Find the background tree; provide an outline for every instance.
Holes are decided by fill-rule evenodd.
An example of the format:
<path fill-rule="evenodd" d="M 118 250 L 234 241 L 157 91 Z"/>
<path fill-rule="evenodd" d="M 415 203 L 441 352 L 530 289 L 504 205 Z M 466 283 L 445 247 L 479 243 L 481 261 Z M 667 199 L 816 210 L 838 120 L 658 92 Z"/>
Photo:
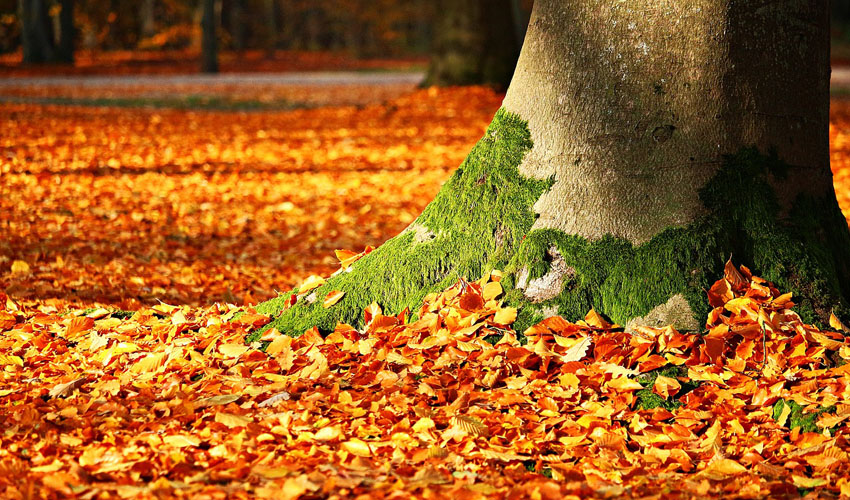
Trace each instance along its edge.
<path fill-rule="evenodd" d="M 504 270 L 508 301 L 520 308 L 519 327 L 553 314 L 580 319 L 591 307 L 623 324 L 672 324 L 682 329 L 697 330 L 706 316 L 705 294 L 731 256 L 784 289 L 793 290 L 799 310 L 806 320 L 824 319 L 834 307 L 842 311 L 850 294 L 850 234 L 834 195 L 828 148 L 829 76 L 829 8 L 819 0 L 758 4 L 720 0 L 662 3 L 652 0 L 591 0 L 565 3 L 558 0 L 537 1 L 516 71 L 502 108 L 482 138 L 432 202 L 406 230 L 285 310 L 289 296 L 264 303 L 258 310 L 278 316 L 271 326 L 295 335 L 314 325 L 330 330 L 338 320 L 359 324 L 363 308 L 375 300 L 389 313 L 417 307 L 426 293 L 445 288 L 460 279 L 475 279 L 494 268 Z M 346 294 L 331 308 L 322 307 L 326 295 L 335 289 Z"/>
<path fill-rule="evenodd" d="M 142 39 L 147 39 L 152 37 L 156 34 L 155 13 L 155 0 L 139 0 L 139 14 L 140 35 Z"/>
<path fill-rule="evenodd" d="M 52 38 L 52 32 L 50 20 L 48 14 L 48 6 L 46 0 L 20 0 L 21 37 L 23 52 L 23 60 L 27 63 L 39 63 L 52 62 L 56 60 L 56 50 Z"/>
<path fill-rule="evenodd" d="M 67 63 L 74 63 L 74 41 L 75 37 L 74 16 L 74 0 L 60 0 L 59 4 L 60 8 L 59 15 L 59 41 L 57 49 L 57 60 Z"/>
<path fill-rule="evenodd" d="M 201 70 L 206 73 L 217 73 L 219 68 L 218 63 L 217 17 L 216 0 L 202 0 L 202 17 L 201 21 L 202 39 Z"/>
<path fill-rule="evenodd" d="M 522 42 L 515 35 L 519 21 L 514 18 L 521 12 L 517 2 L 510 0 L 440 0 L 431 52 L 431 61 L 425 84 L 438 85 L 463 85 L 484 83 L 507 87 L 511 77 Z"/>

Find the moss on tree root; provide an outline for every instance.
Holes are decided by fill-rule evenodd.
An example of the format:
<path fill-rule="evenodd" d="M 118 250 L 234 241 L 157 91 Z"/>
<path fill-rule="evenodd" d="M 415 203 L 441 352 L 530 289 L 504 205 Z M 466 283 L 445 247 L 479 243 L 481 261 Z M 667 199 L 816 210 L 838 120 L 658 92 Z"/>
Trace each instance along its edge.
<path fill-rule="evenodd" d="M 488 270 L 505 266 L 534 222 L 533 203 L 551 186 L 551 181 L 532 180 L 521 176 L 516 168 L 532 144 L 527 126 L 520 118 L 500 109 L 482 138 L 434 199 L 409 228 L 354 264 L 351 269 L 332 278 L 316 292 L 316 300 L 311 303 L 303 299 L 270 324 L 285 333 L 298 334 L 315 325 L 324 330 L 332 329 L 338 320 L 357 325 L 362 320 L 362 310 L 375 300 L 388 313 L 397 313 L 406 308 L 417 309 L 426 294 L 446 288 L 461 278 L 477 278 Z M 258 311 L 275 315 L 282 309 L 287 297 L 279 297 L 259 306 Z M 346 292 L 341 301 L 327 310 L 321 302 L 332 289 Z"/>
<path fill-rule="evenodd" d="M 528 179 L 518 172 L 519 163 L 532 146 L 526 122 L 501 109 L 481 140 L 412 226 L 317 289 L 309 301 L 303 298 L 291 308 L 283 311 L 288 295 L 260 304 L 258 310 L 276 317 L 269 326 L 295 336 L 313 326 L 330 331 L 338 321 L 359 326 L 364 308 L 374 301 L 394 315 L 407 308 L 415 311 L 427 293 L 443 289 L 461 278 L 474 279 L 495 268 L 507 271 L 503 284 L 508 304 L 521 307 L 517 325 L 519 332 L 551 312 L 576 320 L 593 308 L 620 323 L 643 316 L 676 295 L 685 298 L 695 325 L 702 323 L 708 310 L 705 292 L 722 274 L 723 265 L 730 256 L 783 289 L 794 292 L 800 313 L 808 322 L 825 318 L 833 307 L 842 312 L 850 290 L 850 233 L 831 192 L 820 199 L 800 196 L 787 217 L 779 217 L 782 210 L 770 182 L 781 182 L 787 168 L 776 158 L 749 148 L 725 159 L 724 165 L 700 193 L 707 214 L 685 227 L 670 227 L 639 247 L 610 235 L 594 241 L 552 230 L 530 230 L 536 217 L 532 207 L 554 181 Z M 546 276 L 553 268 L 553 255 L 558 255 L 562 272 L 561 287 L 545 299 L 527 296 L 527 283 Z M 324 297 L 335 289 L 346 293 L 341 301 L 327 310 L 322 304 Z"/>

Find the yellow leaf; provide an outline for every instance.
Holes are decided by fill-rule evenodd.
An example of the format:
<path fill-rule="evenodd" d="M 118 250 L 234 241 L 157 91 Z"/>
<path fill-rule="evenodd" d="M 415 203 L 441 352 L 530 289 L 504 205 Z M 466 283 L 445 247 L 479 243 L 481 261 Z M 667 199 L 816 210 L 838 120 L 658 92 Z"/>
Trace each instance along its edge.
<path fill-rule="evenodd" d="M 413 363 L 412 360 L 402 355 L 396 351 L 391 351 L 387 354 L 386 361 L 389 363 L 394 363 L 404 365 L 408 365 Z"/>
<path fill-rule="evenodd" d="M 6 355 L 0 354 L 0 366 L 5 365 L 14 365 L 23 366 L 23 360 L 19 356 L 13 355 Z"/>
<path fill-rule="evenodd" d="M 779 426 L 785 426 L 788 418 L 791 412 L 791 407 L 787 404 L 783 404 L 783 407 L 779 416 L 776 421 Z"/>
<path fill-rule="evenodd" d="M 419 420 L 412 426 L 412 430 L 416 432 L 422 432 L 434 428 L 435 424 L 433 420 L 426 417 Z"/>
<path fill-rule="evenodd" d="M 653 388 L 653 392 L 665 398 L 676 394 L 681 389 L 681 385 L 676 379 L 659 375 L 656 379 Z"/>
<path fill-rule="evenodd" d="M 747 470 L 742 464 L 730 459 L 720 459 L 710 463 L 705 470 L 706 473 L 718 474 L 727 476 L 740 474 L 746 472 Z"/>
<path fill-rule="evenodd" d="M 157 353 L 151 353 L 137 361 L 134 365 L 130 367 L 130 371 L 134 373 L 142 373 L 155 372 L 162 367 L 166 357 L 166 353 L 162 352 Z"/>
<path fill-rule="evenodd" d="M 356 438 L 350 440 L 345 442 L 341 445 L 343 449 L 354 455 L 363 457 L 367 457 L 371 456 L 371 450 L 368 444 L 361 440 Z"/>
<path fill-rule="evenodd" d="M 828 481 L 822 478 L 814 478 L 796 475 L 792 475 L 792 480 L 795 486 L 799 488 L 809 489 L 828 484 Z"/>
<path fill-rule="evenodd" d="M 153 310 L 161 314 L 165 315 L 169 315 L 174 311 L 179 309 L 179 307 L 160 302 L 160 303 L 152 307 Z"/>
<path fill-rule="evenodd" d="M 482 434 L 486 435 L 489 430 L 485 424 L 476 418 L 461 415 L 453 417 L 452 421 L 454 425 L 461 429 L 468 434 L 475 436 L 482 435 Z"/>
<path fill-rule="evenodd" d="M 340 262 L 340 266 L 344 269 L 346 269 L 364 255 L 364 252 L 358 253 L 347 250 L 335 250 L 335 254 L 337 258 Z"/>
<path fill-rule="evenodd" d="M 251 347 L 243 343 L 230 343 L 228 344 L 223 344 L 219 346 L 219 352 L 226 357 L 231 358 L 237 358 L 246 352 Z"/>
<path fill-rule="evenodd" d="M 517 309 L 512 307 L 507 307 L 498 310 L 494 317 L 494 322 L 501 325 L 508 325 L 512 324 L 516 320 L 517 314 Z"/>
<path fill-rule="evenodd" d="M 498 282 L 488 282 L 482 289 L 482 297 L 486 302 L 497 297 L 502 294 L 503 290 L 502 285 Z"/>
<path fill-rule="evenodd" d="M 203 408 L 203 407 L 225 405 L 237 400 L 242 396 L 239 394 L 224 394 L 222 395 L 217 395 L 202 399 L 198 401 L 198 407 Z"/>
<path fill-rule="evenodd" d="M 842 332 L 848 332 L 847 328 L 837 317 L 834 313 L 831 313 L 829 320 L 829 324 L 831 328 L 835 329 Z"/>
<path fill-rule="evenodd" d="M 314 439 L 321 441 L 330 441 L 338 439 L 342 434 L 338 426 L 330 426 L 328 427 L 324 427 L 315 434 Z"/>
<path fill-rule="evenodd" d="M 643 389 L 643 386 L 635 380 L 624 377 L 616 377 L 605 384 L 609 387 L 619 391 L 630 391 L 639 390 Z"/>
<path fill-rule="evenodd" d="M 169 435 L 162 438 L 164 443 L 170 446 L 178 448 L 188 447 L 191 446 L 196 447 L 200 445 L 200 441 L 196 436 L 177 434 L 179 435 Z"/>
<path fill-rule="evenodd" d="M 589 326 L 597 328 L 608 328 L 612 326 L 609 322 L 604 319 L 599 313 L 592 308 L 587 314 L 584 320 Z"/>
<path fill-rule="evenodd" d="M 291 349 L 293 338 L 288 336 L 282 335 L 277 337 L 267 346 L 266 353 L 272 356 L 275 356 L 285 350 Z"/>
<path fill-rule="evenodd" d="M 63 463 L 58 460 L 55 460 L 49 464 L 35 467 L 31 467 L 27 470 L 30 472 L 41 473 L 50 473 L 55 472 L 63 468 Z"/>
<path fill-rule="evenodd" d="M 215 414 L 215 421 L 223 424 L 229 428 L 244 427 L 253 422 L 253 419 L 245 416 L 220 412 Z"/>
<path fill-rule="evenodd" d="M 562 362 L 567 362 L 578 361 L 585 356 L 591 344 L 591 336 L 586 336 L 580 340 L 564 353 L 562 357 Z"/>
<path fill-rule="evenodd" d="M 12 274 L 25 274 L 30 272 L 30 267 L 28 263 L 24 261 L 20 260 L 16 260 L 12 263 L 11 270 Z"/>
<path fill-rule="evenodd" d="M 315 275 L 311 275 L 298 287 L 299 293 L 304 293 L 311 290 L 317 288 L 325 283 L 326 281 L 325 279 L 319 276 Z"/>
<path fill-rule="evenodd" d="M 345 293 L 345 292 L 335 290 L 328 293 L 324 300 L 323 305 L 324 308 L 329 308 L 341 300 Z"/>

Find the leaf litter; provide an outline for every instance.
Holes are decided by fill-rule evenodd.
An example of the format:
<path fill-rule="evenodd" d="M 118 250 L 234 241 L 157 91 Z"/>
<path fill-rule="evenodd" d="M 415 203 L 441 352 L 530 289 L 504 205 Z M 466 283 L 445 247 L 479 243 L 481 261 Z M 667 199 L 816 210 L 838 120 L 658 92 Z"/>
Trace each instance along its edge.
<path fill-rule="evenodd" d="M 234 498 L 395 497 L 521 498 L 644 496 L 662 491 L 691 496 L 793 497 L 806 490 L 819 495 L 850 495 L 850 431 L 850 343 L 837 317 L 826 331 L 803 323 L 793 309 L 793 299 L 743 268 L 728 266 L 725 276 L 707 292 L 712 309 L 703 334 L 640 326 L 631 334 L 593 311 L 576 323 L 554 316 L 520 333 L 509 327 L 516 315 L 503 306 L 499 272 L 429 295 L 416 315 L 385 316 L 375 303 L 365 311 L 368 325 L 363 332 L 342 324 L 325 337 L 314 329 L 295 339 L 269 330 L 261 342 L 245 345 L 245 336 L 270 320 L 248 308 L 219 304 L 205 308 L 166 305 L 141 309 L 128 318 L 87 318 L 83 312 L 0 296 L 5 318 L 0 335 L 3 386 L 0 410 L 0 490 L 5 498 L 128 497 L 150 498 L 226 494 Z M 815 415 L 802 427 L 801 417 Z"/>

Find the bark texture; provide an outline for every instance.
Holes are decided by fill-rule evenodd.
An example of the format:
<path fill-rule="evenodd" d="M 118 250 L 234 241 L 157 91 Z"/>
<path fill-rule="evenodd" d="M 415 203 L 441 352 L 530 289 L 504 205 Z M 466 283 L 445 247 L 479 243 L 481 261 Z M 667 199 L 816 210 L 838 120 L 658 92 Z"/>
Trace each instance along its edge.
<path fill-rule="evenodd" d="M 46 1 L 42 0 L 20 0 L 19 8 L 21 23 L 21 34 L 23 50 L 23 62 L 28 63 L 44 63 L 56 61 L 56 50 L 52 38 L 52 31 Z"/>
<path fill-rule="evenodd" d="M 439 4 L 438 21 L 435 28 L 431 62 L 425 84 L 431 85 L 453 85 L 490 84 L 505 88 L 510 80 L 519 50 L 520 43 L 514 35 L 517 30 L 514 19 L 514 7 L 510 0 L 441 0 Z"/>
<path fill-rule="evenodd" d="M 217 17 L 216 0 L 202 0 L 202 17 L 201 21 L 202 35 L 201 71 L 205 73 L 217 73 L 219 69 L 218 60 Z"/>
<path fill-rule="evenodd" d="M 799 170 L 788 183 L 789 189 L 823 192 L 831 188 L 828 153 L 828 90 L 829 86 L 828 9 L 819 0 L 767 2 L 700 0 L 684 2 L 650 0 L 561 2 L 544 0 L 535 4 L 529 30 L 504 107 L 528 120 L 535 146 L 521 166 L 521 173 L 538 178 L 556 177 L 555 187 L 535 205 L 540 216 L 534 228 L 554 228 L 594 240 L 608 234 L 642 244 L 667 227 L 689 223 L 705 212 L 697 192 L 720 168 L 723 156 L 753 145 L 763 151 L 776 150 L 780 158 Z M 795 192 L 782 197 L 792 201 Z"/>
<path fill-rule="evenodd" d="M 261 310 L 280 316 L 272 325 L 295 335 L 314 324 L 329 330 L 337 320 L 359 323 L 362 309 L 374 300 L 394 314 L 406 307 L 414 309 L 424 295 L 460 278 L 475 279 L 492 269 L 503 269 L 508 302 L 520 307 L 520 328 L 555 313 L 577 320 L 592 307 L 622 324 L 672 324 L 680 329 L 697 330 L 708 311 L 704 292 L 720 275 L 729 257 L 795 295 L 799 312 L 809 321 L 825 319 L 833 309 L 843 315 L 850 292 L 850 232 L 835 200 L 828 157 L 829 37 L 828 5 L 818 0 L 788 0 L 758 3 L 729 0 L 660 1 L 652 0 L 566 2 L 539 0 L 535 4 L 523 50 L 504 104 L 485 135 L 436 198 L 410 228 L 285 311 L 286 296 L 261 306 Z M 344 299 L 330 310 L 322 308 L 321 301 L 330 290 L 346 291 Z"/>
<path fill-rule="evenodd" d="M 59 39 L 59 43 L 57 49 L 57 59 L 66 63 L 74 63 L 74 46 L 75 30 L 73 18 L 75 0 L 60 0 L 61 9 L 59 15 L 59 24 L 60 28 Z"/>

